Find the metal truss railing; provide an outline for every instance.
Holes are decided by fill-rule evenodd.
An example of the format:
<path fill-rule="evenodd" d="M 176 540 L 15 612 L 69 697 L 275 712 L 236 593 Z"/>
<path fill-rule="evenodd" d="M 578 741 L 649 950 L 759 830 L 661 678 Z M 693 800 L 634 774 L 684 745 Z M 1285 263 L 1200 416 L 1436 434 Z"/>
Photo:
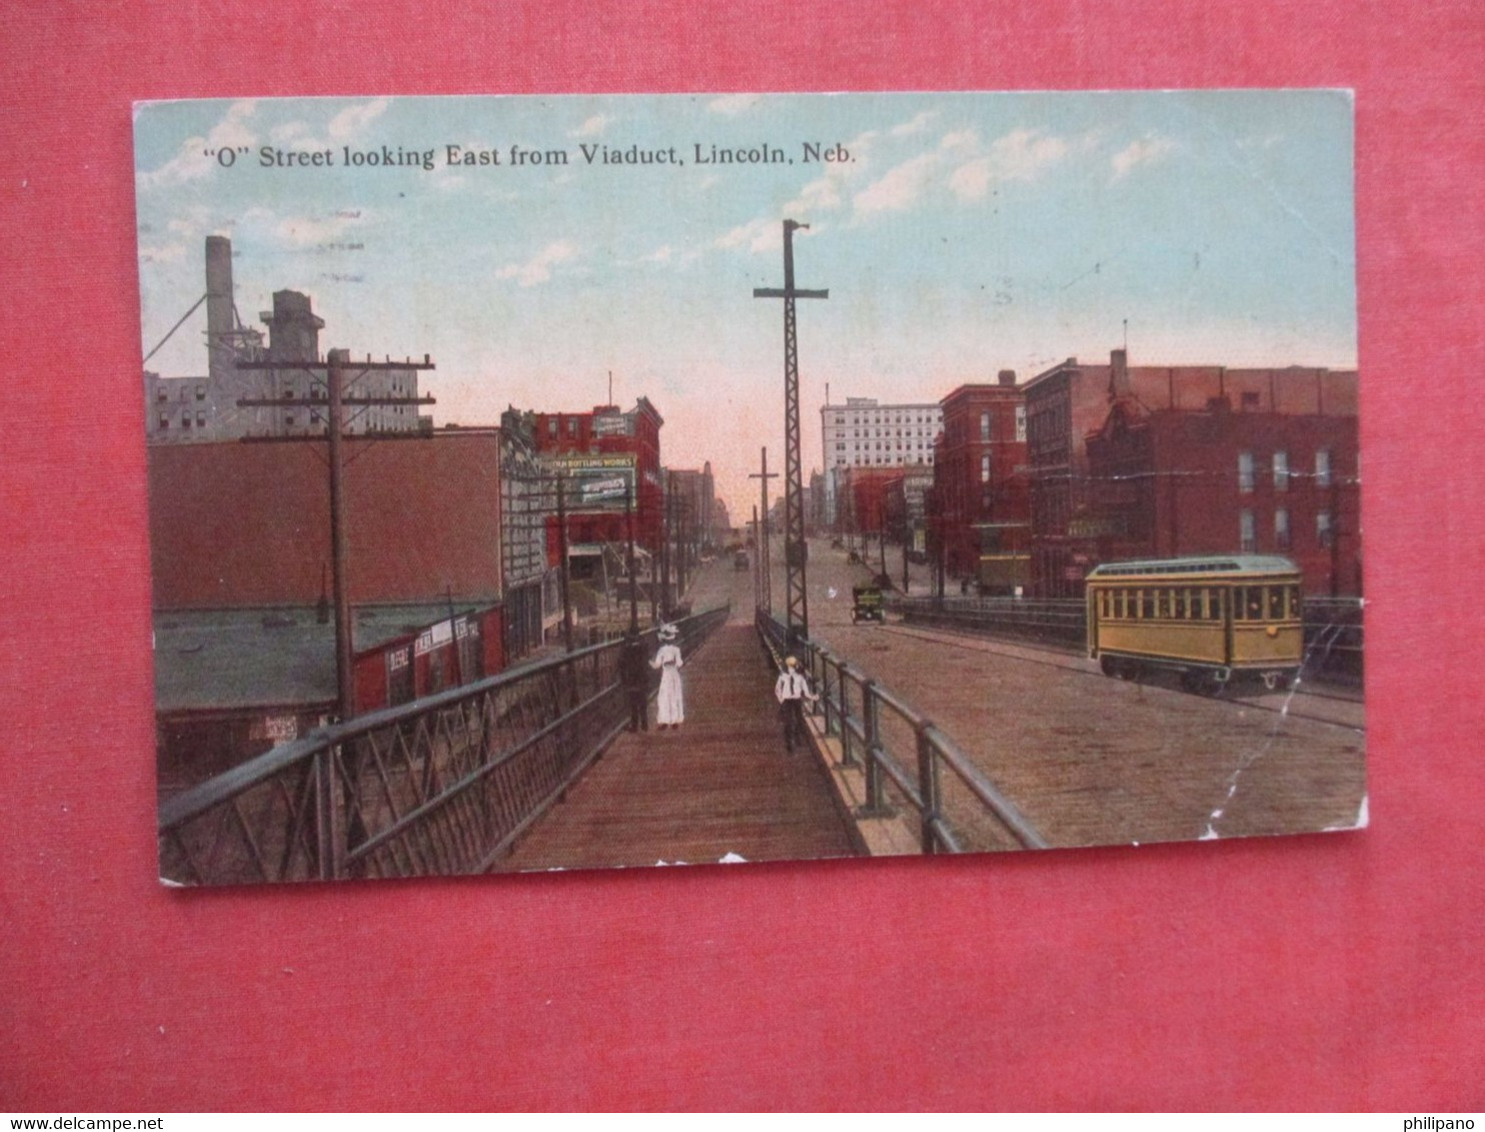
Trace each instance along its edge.
<path fill-rule="evenodd" d="M 627 705 L 619 683 L 620 642 L 608 642 L 321 729 L 258 757 L 161 803 L 158 826 L 161 876 L 179 884 L 232 884 L 343 878 L 465 874 L 487 871 L 588 767 L 628 721 Z M 727 618 L 726 606 L 678 622 L 682 650 L 689 652 Z"/>
<path fill-rule="evenodd" d="M 806 639 L 786 644 L 786 627 L 760 609 L 755 617 L 758 630 L 777 666 L 787 650 L 797 656 L 809 673 L 820 702 L 826 734 L 839 740 L 842 764 L 864 769 L 867 799 L 857 814 L 863 818 L 889 816 L 904 805 L 917 813 L 920 846 L 924 854 L 1048 847 L 1042 835 L 953 740 L 890 690 L 826 648 Z"/>

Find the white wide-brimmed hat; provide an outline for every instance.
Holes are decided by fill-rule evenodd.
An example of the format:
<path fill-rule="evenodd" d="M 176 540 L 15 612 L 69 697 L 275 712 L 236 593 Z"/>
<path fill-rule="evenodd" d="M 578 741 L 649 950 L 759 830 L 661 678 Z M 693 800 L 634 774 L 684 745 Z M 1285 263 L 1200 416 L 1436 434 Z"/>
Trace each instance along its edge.
<path fill-rule="evenodd" d="M 663 624 L 658 631 L 658 639 L 666 641 L 675 639 L 678 634 L 676 626 L 672 624 Z"/>

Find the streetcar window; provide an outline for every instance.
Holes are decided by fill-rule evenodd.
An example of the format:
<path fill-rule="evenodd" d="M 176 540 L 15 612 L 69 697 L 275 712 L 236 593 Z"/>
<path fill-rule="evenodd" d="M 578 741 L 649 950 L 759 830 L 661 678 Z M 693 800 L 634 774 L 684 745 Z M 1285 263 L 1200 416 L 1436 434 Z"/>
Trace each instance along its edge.
<path fill-rule="evenodd" d="M 1264 587 L 1254 586 L 1246 588 L 1246 620 L 1261 620 L 1263 616 L 1263 603 Z"/>
<path fill-rule="evenodd" d="M 1238 620 L 1245 620 L 1247 615 L 1246 587 L 1234 587 L 1232 591 L 1232 601 L 1233 619 Z"/>
<path fill-rule="evenodd" d="M 1300 589 L 1296 584 L 1286 587 L 1288 598 L 1288 617 L 1293 620 L 1301 619 L 1301 610 Z"/>
<path fill-rule="evenodd" d="M 1184 620 L 1188 619 L 1192 592 L 1188 589 L 1176 590 L 1174 616 L 1178 619 Z"/>
<path fill-rule="evenodd" d="M 1277 586 L 1267 587 L 1268 605 L 1268 620 L 1277 621 L 1284 619 L 1285 593 L 1285 587 Z"/>
<path fill-rule="evenodd" d="M 1152 619 L 1155 617 L 1154 602 L 1154 591 L 1140 590 L 1140 600 L 1141 609 L 1140 616 L 1146 619 Z"/>

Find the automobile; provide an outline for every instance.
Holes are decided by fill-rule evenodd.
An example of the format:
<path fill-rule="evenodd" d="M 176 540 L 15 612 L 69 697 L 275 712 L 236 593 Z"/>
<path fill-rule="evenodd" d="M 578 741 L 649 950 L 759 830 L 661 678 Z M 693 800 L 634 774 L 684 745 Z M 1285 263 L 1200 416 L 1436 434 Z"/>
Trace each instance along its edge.
<path fill-rule="evenodd" d="M 746 551 L 740 550 L 734 553 L 733 560 L 733 564 L 735 571 L 745 571 L 749 569 L 750 565 L 749 557 Z"/>
<path fill-rule="evenodd" d="M 885 623 L 885 612 L 881 587 L 874 586 L 856 586 L 852 587 L 853 603 L 851 614 L 852 622 L 873 621 Z"/>

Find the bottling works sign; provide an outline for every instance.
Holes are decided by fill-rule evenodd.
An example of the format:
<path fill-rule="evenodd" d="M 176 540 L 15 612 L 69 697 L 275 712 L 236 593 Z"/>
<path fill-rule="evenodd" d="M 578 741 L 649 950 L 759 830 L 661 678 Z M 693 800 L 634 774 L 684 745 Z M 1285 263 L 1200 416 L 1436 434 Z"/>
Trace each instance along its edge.
<path fill-rule="evenodd" d="M 567 508 L 574 511 L 613 510 L 623 511 L 626 495 L 634 483 L 635 471 L 635 458 L 633 454 L 600 455 L 543 457 L 543 467 L 548 475 L 562 477 Z"/>

